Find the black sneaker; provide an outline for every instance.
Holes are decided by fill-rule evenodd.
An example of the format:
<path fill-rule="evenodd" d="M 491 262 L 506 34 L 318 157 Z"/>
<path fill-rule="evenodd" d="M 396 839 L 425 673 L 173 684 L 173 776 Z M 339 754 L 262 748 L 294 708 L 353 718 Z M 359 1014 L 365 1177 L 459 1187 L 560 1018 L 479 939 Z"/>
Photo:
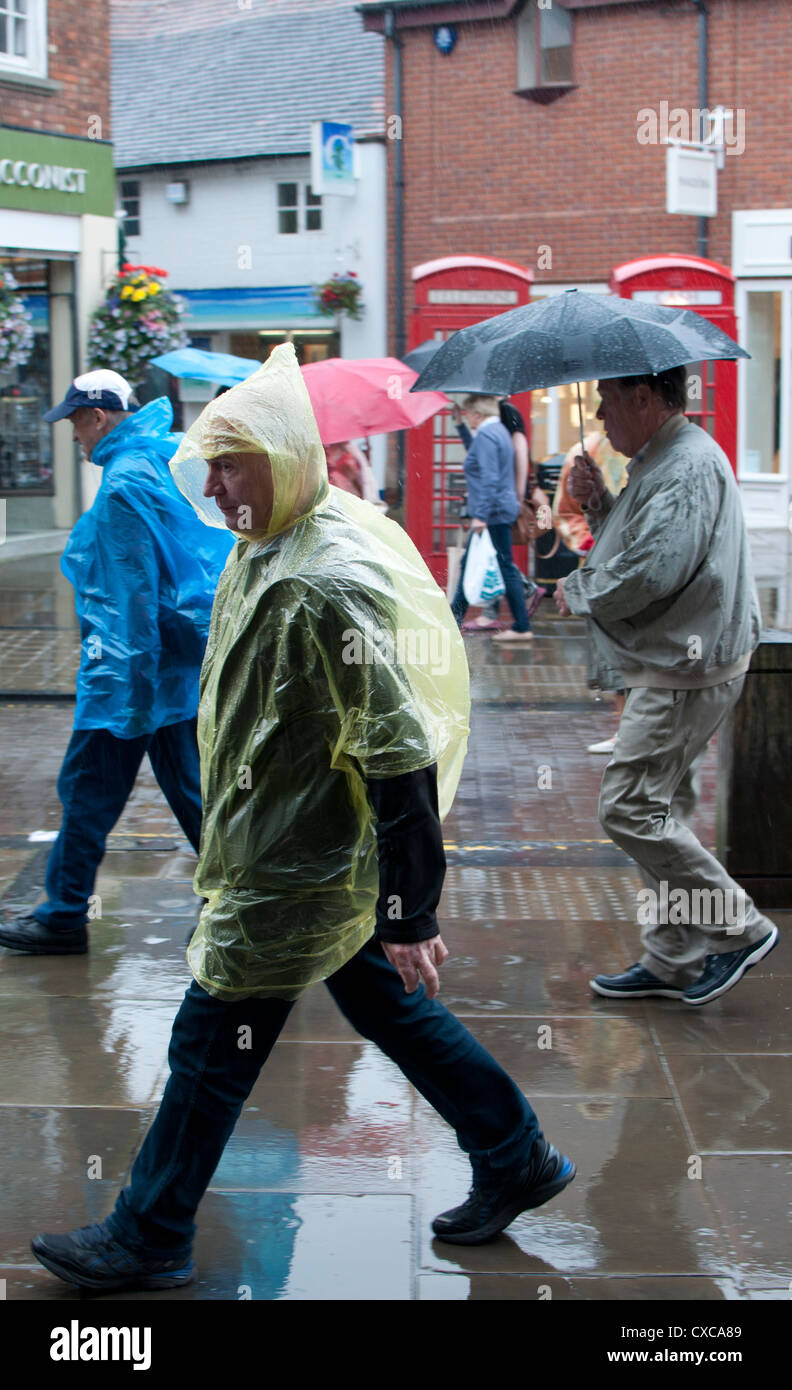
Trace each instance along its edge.
<path fill-rule="evenodd" d="M 618 976 L 596 975 L 589 983 L 592 990 L 600 995 L 610 998 L 637 998 L 657 996 L 672 998 L 685 998 L 684 988 L 671 985 L 660 980 L 639 964 L 635 964 Z"/>
<path fill-rule="evenodd" d="M 778 929 L 774 925 L 771 931 L 759 942 L 736 951 L 708 955 L 705 960 L 703 972 L 699 979 L 685 991 L 683 997 L 685 1002 L 692 1005 L 701 1005 L 718 997 L 735 985 L 750 968 L 768 955 L 778 942 Z"/>
<path fill-rule="evenodd" d="M 162 1290 L 187 1285 L 195 1279 L 195 1267 L 190 1255 L 170 1259 L 133 1252 L 125 1248 L 111 1237 L 104 1224 L 96 1223 L 63 1235 L 43 1234 L 36 1237 L 31 1246 L 34 1255 L 48 1270 L 62 1279 L 81 1288 L 102 1292 L 109 1292 L 127 1289 Z"/>
<path fill-rule="evenodd" d="M 78 928 L 52 928 L 41 923 L 33 916 L 25 915 L 0 924 L 0 945 L 10 949 L 36 955 L 52 955 L 85 954 L 88 949 L 88 935 L 84 924 Z"/>
<path fill-rule="evenodd" d="M 574 1163 L 543 1138 L 534 1145 L 531 1162 L 517 1177 L 492 1190 L 472 1188 L 465 1203 L 436 1217 L 431 1227 L 438 1238 L 450 1243 L 475 1245 L 485 1243 L 496 1236 L 523 1212 L 540 1206 L 562 1191 L 575 1178 L 576 1170 Z"/>

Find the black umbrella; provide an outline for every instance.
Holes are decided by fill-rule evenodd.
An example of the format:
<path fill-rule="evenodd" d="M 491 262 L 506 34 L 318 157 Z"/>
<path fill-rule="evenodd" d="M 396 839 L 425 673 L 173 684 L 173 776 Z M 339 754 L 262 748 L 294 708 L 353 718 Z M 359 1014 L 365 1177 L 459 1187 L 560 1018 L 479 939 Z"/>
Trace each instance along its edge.
<path fill-rule="evenodd" d="M 422 343 L 413 349 L 400 360 L 417 372 L 421 373 L 443 345 L 442 340 L 432 338 Z"/>
<path fill-rule="evenodd" d="M 497 396 L 585 380 L 658 373 L 672 367 L 705 360 L 749 357 L 748 353 L 721 330 L 691 310 L 606 295 L 597 295 L 571 290 L 504 313 L 457 331 L 438 349 L 411 389 L 416 390 L 474 391 Z M 584 436 L 581 411 L 581 443 Z"/>

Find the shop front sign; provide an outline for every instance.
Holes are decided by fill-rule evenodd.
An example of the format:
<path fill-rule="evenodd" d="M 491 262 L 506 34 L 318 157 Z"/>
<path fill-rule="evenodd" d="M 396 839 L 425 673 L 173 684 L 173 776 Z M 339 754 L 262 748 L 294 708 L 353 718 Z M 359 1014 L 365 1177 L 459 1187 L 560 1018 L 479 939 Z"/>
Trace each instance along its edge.
<path fill-rule="evenodd" d="M 113 217 L 115 205 L 115 187 L 112 147 L 108 142 L 57 136 L 5 127 L 0 129 L 0 208 L 77 215 L 90 214 Z"/>

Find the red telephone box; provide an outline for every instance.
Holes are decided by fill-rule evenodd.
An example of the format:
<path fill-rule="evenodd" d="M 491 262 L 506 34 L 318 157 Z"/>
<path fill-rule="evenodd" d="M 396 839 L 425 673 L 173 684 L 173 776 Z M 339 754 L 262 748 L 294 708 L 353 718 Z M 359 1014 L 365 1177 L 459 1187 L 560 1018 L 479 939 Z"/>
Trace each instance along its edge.
<path fill-rule="evenodd" d="M 425 263 L 413 268 L 414 302 L 408 333 L 408 351 L 433 337 L 443 340 L 459 329 L 530 302 L 531 270 L 489 257 L 454 256 Z M 454 543 L 459 526 L 458 505 L 462 490 L 464 450 L 449 410 L 444 410 L 421 426 L 411 429 L 407 436 L 405 517 L 406 529 L 439 584 L 446 585 L 447 547 Z M 523 393 L 512 398 L 525 420 L 530 433 L 530 393 Z"/>
<path fill-rule="evenodd" d="M 735 274 L 724 265 L 696 256 L 662 255 L 621 264 L 612 271 L 609 289 L 621 297 L 645 300 L 652 303 L 690 308 L 737 340 L 737 324 L 734 305 Z M 727 455 L 736 474 L 737 442 L 737 363 L 733 361 L 706 362 L 689 365 L 691 385 L 686 415 L 709 432 Z"/>

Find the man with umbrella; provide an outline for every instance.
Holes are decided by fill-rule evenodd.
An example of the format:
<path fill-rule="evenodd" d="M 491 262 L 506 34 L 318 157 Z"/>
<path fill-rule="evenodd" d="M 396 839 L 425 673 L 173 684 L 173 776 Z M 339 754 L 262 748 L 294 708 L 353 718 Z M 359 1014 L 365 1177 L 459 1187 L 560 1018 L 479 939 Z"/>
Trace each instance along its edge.
<path fill-rule="evenodd" d="M 557 584 L 556 599 L 560 611 L 586 615 L 592 640 L 594 682 L 602 688 L 626 687 L 628 694 L 614 753 L 602 781 L 599 811 L 602 827 L 638 864 L 647 889 L 640 896 L 644 909 L 641 960 L 619 975 L 598 975 L 590 982 L 594 992 L 613 999 L 665 995 L 698 1006 L 722 995 L 773 949 L 779 933 L 694 835 L 686 822 L 696 803 L 695 764 L 739 697 L 751 656 L 759 640 L 759 613 L 740 498 L 728 460 L 709 434 L 686 419 L 686 368 L 682 365 L 663 372 L 600 381 L 601 404 L 597 412 L 613 448 L 630 458 L 628 485 L 613 499 L 589 456 L 579 457 L 571 475 L 571 491 L 583 507 L 596 542 L 584 567 Z"/>
<path fill-rule="evenodd" d="M 691 310 L 572 290 L 511 311 L 453 334 L 434 355 L 413 390 L 477 388 L 502 393 L 598 379 L 602 402 L 598 413 L 613 448 L 630 459 L 628 484 L 615 500 L 606 494 L 600 472 L 582 450 L 571 487 L 584 508 L 595 542 L 584 567 L 556 586 L 558 608 L 587 617 L 593 649 L 592 685 L 629 691 L 615 750 L 602 784 L 599 815 L 608 834 L 637 861 L 646 884 L 639 909 L 644 949 L 642 960 L 620 975 L 594 977 L 592 989 L 610 998 L 664 995 L 698 1006 L 722 995 L 775 946 L 778 932 L 684 824 L 695 803 L 695 763 L 738 699 L 759 632 L 759 614 L 740 499 L 728 459 L 712 438 L 686 419 L 686 363 L 737 358 L 749 355 L 716 326 Z"/>

